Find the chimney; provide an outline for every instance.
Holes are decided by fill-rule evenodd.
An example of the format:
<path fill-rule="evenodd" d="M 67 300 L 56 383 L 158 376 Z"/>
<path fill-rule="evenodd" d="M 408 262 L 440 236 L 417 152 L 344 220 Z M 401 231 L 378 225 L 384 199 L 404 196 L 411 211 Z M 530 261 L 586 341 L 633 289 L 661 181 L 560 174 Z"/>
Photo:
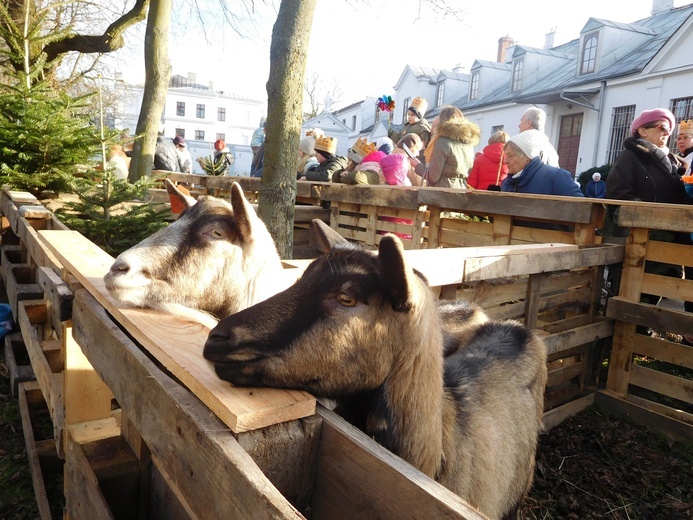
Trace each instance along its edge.
<path fill-rule="evenodd" d="M 673 0 L 653 0 L 651 15 L 653 15 L 673 9 Z"/>
<path fill-rule="evenodd" d="M 514 45 L 514 40 L 508 36 L 504 36 L 498 40 L 498 49 L 497 62 L 501 63 L 505 63 L 505 56 L 506 50 Z"/>
<path fill-rule="evenodd" d="M 192 83 L 196 83 L 197 79 L 197 76 L 195 72 L 188 72 L 187 77 L 189 82 Z"/>
<path fill-rule="evenodd" d="M 554 27 L 545 35 L 545 39 L 544 50 L 547 50 L 553 48 L 556 31 L 556 28 Z"/>
<path fill-rule="evenodd" d="M 213 92 L 214 90 L 214 82 L 210 80 L 208 83 L 208 88 L 210 92 Z"/>

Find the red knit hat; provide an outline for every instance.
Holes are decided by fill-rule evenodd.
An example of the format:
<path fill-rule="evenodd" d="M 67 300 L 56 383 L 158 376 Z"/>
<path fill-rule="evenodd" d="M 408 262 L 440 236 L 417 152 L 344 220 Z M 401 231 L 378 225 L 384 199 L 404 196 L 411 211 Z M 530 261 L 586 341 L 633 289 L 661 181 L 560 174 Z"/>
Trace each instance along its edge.
<path fill-rule="evenodd" d="M 214 146 L 215 150 L 217 150 L 219 151 L 225 148 L 226 145 L 225 144 L 224 140 L 220 139 L 219 139 L 215 141 Z"/>

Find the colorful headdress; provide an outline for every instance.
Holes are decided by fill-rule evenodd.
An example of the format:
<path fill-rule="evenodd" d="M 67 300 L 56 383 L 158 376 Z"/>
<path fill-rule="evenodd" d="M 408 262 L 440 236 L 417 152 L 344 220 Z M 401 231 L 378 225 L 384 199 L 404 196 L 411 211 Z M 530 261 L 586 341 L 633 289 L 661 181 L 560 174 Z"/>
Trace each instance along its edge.
<path fill-rule="evenodd" d="M 678 131 L 679 135 L 680 133 L 693 134 L 693 120 L 683 120 L 679 123 L 679 127 Z"/>
<path fill-rule="evenodd" d="M 377 99 L 377 104 L 378 108 L 382 111 L 389 112 L 395 110 L 395 103 L 390 96 L 385 95 Z"/>
<path fill-rule="evenodd" d="M 333 155 L 336 153 L 337 143 L 337 139 L 329 136 L 322 136 L 317 138 L 315 144 L 314 149 L 326 152 Z"/>

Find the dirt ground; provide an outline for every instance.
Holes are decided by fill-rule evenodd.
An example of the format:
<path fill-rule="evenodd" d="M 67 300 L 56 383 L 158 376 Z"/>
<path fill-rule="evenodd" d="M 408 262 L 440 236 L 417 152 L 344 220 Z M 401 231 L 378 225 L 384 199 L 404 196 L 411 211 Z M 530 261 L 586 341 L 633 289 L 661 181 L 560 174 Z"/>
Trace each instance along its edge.
<path fill-rule="evenodd" d="M 533 488 L 523 504 L 519 519 L 558 519 L 673 520 L 693 518 L 693 446 L 675 443 L 656 433 L 634 424 L 623 418 L 606 414 L 594 406 L 565 421 L 541 436 Z M 24 443 L 17 399 L 10 395 L 9 374 L 0 348 L 0 518 L 8 520 L 26 520 L 38 517 Z M 46 484 L 48 496 L 55 518 L 60 518 L 63 501 L 59 471 Z M 45 414 L 37 420 L 48 424 L 50 432 L 50 418 Z"/>

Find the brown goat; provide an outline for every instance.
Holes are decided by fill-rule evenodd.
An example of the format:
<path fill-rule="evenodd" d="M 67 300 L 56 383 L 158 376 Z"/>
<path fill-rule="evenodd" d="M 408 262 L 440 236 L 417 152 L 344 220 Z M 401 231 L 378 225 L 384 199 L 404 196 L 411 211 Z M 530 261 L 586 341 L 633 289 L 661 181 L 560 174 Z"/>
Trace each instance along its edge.
<path fill-rule="evenodd" d="M 209 196 L 201 197 L 197 201 L 181 192 L 167 179 L 167 192 L 179 200 L 185 208 L 177 221 L 119 255 L 104 278 L 106 287 L 114 298 L 130 305 L 157 309 L 196 320 L 212 328 L 219 319 L 264 299 L 286 287 L 293 281 L 284 271 L 272 237 L 245 197 L 239 183 L 233 183 L 231 189 L 231 204 L 221 199 Z"/>
<path fill-rule="evenodd" d="M 377 441 L 493 518 L 515 518 L 521 501 L 531 485 L 547 375 L 545 347 L 541 339 L 515 321 L 480 321 L 467 327 L 462 323 L 448 329 L 441 319 L 452 316 L 452 309 L 441 310 L 425 280 L 407 265 L 401 241 L 390 234 L 382 239 L 377 255 L 340 244 L 313 262 L 295 285 L 261 303 L 221 320 L 205 343 L 204 356 L 213 363 L 218 376 L 237 385 L 304 389 L 319 397 L 342 399 L 368 395 L 366 429 Z M 462 306 L 470 318 L 477 316 L 472 306 Z M 459 341 L 450 345 L 450 337 Z"/>

